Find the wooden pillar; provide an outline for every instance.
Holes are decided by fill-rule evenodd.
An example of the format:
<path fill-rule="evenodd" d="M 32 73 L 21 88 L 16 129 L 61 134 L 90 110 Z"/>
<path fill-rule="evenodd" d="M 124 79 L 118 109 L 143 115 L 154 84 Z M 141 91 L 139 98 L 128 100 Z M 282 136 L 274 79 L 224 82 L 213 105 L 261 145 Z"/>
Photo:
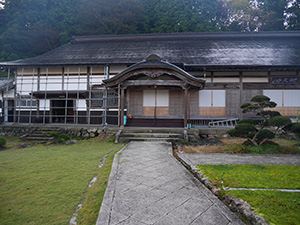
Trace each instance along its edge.
<path fill-rule="evenodd" d="M 65 90 L 64 85 L 65 87 L 65 69 L 66 68 L 62 67 L 62 90 Z"/>
<path fill-rule="evenodd" d="M 188 109 L 187 111 L 188 105 L 188 89 L 186 88 L 184 88 L 184 128 L 187 128 L 187 119 Z"/>
<path fill-rule="evenodd" d="M 241 106 L 243 103 L 243 73 L 241 70 L 239 73 L 239 78 L 240 94 L 240 98 L 239 105 Z M 241 109 L 239 111 L 239 118 L 242 119 L 243 117 L 243 115 Z"/>
<path fill-rule="evenodd" d="M 120 107 L 120 112 L 121 110 L 120 115 L 120 127 L 123 127 L 124 125 L 124 101 L 125 91 L 123 87 L 121 89 L 121 99 L 120 104 L 121 102 Z"/>
<path fill-rule="evenodd" d="M 87 107 L 86 122 L 88 124 L 90 124 L 90 116 L 91 112 L 90 114 L 91 102 L 91 96 L 90 81 L 90 70 L 91 70 L 89 66 L 87 68 L 87 84 L 88 96 Z"/>

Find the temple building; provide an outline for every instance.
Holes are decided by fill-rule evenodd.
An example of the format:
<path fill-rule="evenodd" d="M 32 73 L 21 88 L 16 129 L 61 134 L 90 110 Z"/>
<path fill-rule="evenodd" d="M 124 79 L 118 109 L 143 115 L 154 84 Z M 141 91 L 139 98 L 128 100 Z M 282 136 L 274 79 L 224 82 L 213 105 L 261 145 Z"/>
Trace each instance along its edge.
<path fill-rule="evenodd" d="M 242 103 L 247 102 L 254 96 L 264 94 L 277 103 L 275 110 L 279 111 L 282 115 L 294 118 L 299 114 L 300 104 L 300 32 L 274 32 L 240 33 L 184 33 L 84 36 L 75 37 L 68 43 L 44 54 L 36 57 L 0 63 L 0 66 L 8 72 L 7 79 L 0 80 L 1 122 L 5 124 L 21 124 L 101 126 L 168 127 L 192 127 L 214 125 L 221 121 L 233 124 L 238 120 L 245 117 L 241 112 L 240 107 Z"/>

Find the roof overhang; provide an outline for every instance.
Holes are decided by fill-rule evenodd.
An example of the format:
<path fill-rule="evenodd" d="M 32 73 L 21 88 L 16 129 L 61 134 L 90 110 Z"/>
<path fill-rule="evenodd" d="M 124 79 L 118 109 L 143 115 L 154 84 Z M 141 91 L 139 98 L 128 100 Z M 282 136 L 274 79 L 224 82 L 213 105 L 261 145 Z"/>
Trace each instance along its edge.
<path fill-rule="evenodd" d="M 173 64 L 166 62 L 162 60 L 156 55 L 151 55 L 145 60 L 141 62 L 135 64 L 129 67 L 121 72 L 117 75 L 109 79 L 103 81 L 106 87 L 115 87 L 120 85 L 126 88 L 130 86 L 179 86 L 183 88 L 195 88 L 202 89 L 204 88 L 205 80 L 195 77 L 178 67 Z M 165 80 L 159 78 L 164 75 L 167 75 L 176 79 Z M 138 77 L 139 75 L 143 75 L 147 77 L 147 79 L 141 80 L 135 80 L 134 77 Z"/>
<path fill-rule="evenodd" d="M 35 91 L 34 93 L 33 91 L 33 96 L 39 99 L 48 98 L 58 98 L 56 99 L 63 98 L 61 99 L 70 98 L 77 98 L 77 97 L 85 99 L 86 98 L 89 96 L 89 92 L 87 91 Z"/>

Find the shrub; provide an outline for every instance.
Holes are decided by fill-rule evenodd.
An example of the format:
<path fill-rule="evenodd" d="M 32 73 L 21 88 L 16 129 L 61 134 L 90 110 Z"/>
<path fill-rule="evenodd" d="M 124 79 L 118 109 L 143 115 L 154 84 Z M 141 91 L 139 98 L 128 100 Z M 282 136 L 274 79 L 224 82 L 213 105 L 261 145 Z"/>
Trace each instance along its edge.
<path fill-rule="evenodd" d="M 260 130 L 257 136 L 257 140 L 260 142 L 264 140 L 265 139 L 271 139 L 275 137 L 275 134 L 271 131 L 267 129 L 264 129 Z"/>
<path fill-rule="evenodd" d="M 291 131 L 295 133 L 300 134 L 300 123 L 293 123 L 291 126 Z"/>
<path fill-rule="evenodd" d="M 236 129 L 232 129 L 232 130 L 227 131 L 227 134 L 232 137 L 238 137 L 238 133 L 237 133 Z"/>
<path fill-rule="evenodd" d="M 249 153 L 249 147 L 244 145 L 234 145 L 230 146 L 226 146 L 224 149 L 225 152 L 228 153 L 234 154 L 243 153 Z"/>
<path fill-rule="evenodd" d="M 51 131 L 50 134 L 51 137 L 58 138 L 60 135 L 60 133 L 56 131 Z"/>
<path fill-rule="evenodd" d="M 241 120 L 237 123 L 239 124 L 244 123 L 253 124 L 251 125 L 256 125 L 262 123 L 262 120 L 254 119 L 242 119 L 244 120 Z"/>
<path fill-rule="evenodd" d="M 281 128 L 285 126 L 286 126 L 291 123 L 291 120 L 287 117 L 281 116 L 277 116 L 275 117 L 274 117 L 270 119 L 268 124 L 270 125 L 268 126 L 274 126 L 276 127 Z"/>
<path fill-rule="evenodd" d="M 235 128 L 237 137 L 247 137 L 250 135 L 248 134 L 254 133 L 257 129 L 251 124 L 246 123 L 242 123 L 237 125 L 236 126 Z"/>
<path fill-rule="evenodd" d="M 50 136 L 54 138 L 54 143 L 62 143 L 66 141 L 66 140 L 70 140 L 71 139 L 69 135 L 65 134 L 60 134 L 59 132 L 53 131 L 51 133 L 50 131 Z"/>
<path fill-rule="evenodd" d="M 61 134 L 59 137 L 60 139 L 64 141 L 69 140 L 71 139 L 69 135 L 65 134 Z"/>
<path fill-rule="evenodd" d="M 6 145 L 6 141 L 4 137 L 0 137 L 0 147 L 4 147 Z"/>

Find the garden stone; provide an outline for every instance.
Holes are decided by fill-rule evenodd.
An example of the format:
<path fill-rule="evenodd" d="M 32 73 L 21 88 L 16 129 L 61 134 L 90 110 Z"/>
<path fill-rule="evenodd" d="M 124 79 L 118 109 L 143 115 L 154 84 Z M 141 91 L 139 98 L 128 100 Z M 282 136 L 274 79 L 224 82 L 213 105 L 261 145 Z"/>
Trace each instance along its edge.
<path fill-rule="evenodd" d="M 76 140 L 68 140 L 67 139 L 66 144 L 75 144 L 79 142 Z"/>
<path fill-rule="evenodd" d="M 221 190 L 215 187 L 212 187 L 211 192 L 212 190 L 212 193 L 216 195 L 220 195 L 221 194 Z"/>

